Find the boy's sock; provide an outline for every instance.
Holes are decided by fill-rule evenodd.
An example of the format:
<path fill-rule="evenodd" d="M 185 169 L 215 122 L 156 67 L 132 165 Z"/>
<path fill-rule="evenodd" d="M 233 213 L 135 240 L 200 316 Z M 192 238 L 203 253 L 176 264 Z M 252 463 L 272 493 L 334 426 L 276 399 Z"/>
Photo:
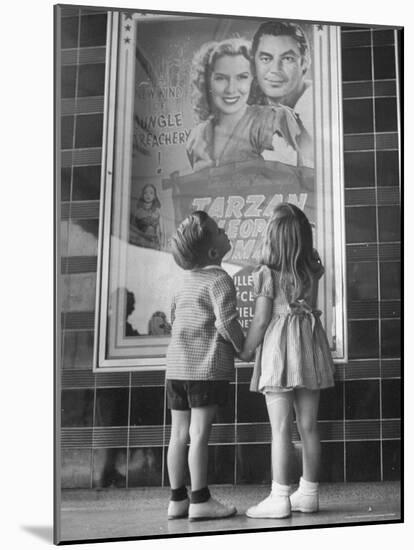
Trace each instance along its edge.
<path fill-rule="evenodd" d="M 211 495 L 209 490 L 207 486 L 203 488 L 195 491 L 191 491 L 191 498 L 190 500 L 192 504 L 197 504 L 205 502 L 209 500 Z"/>
<path fill-rule="evenodd" d="M 171 489 L 171 495 L 170 500 L 173 501 L 181 501 L 186 499 L 188 495 L 187 494 L 187 490 L 185 486 L 175 489 Z"/>

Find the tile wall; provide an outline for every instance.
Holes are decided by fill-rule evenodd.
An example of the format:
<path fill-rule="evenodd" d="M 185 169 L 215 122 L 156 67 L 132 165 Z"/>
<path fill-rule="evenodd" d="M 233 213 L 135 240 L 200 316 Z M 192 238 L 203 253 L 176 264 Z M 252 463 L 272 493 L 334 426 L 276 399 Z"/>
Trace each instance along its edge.
<path fill-rule="evenodd" d="M 353 481 L 394 480 L 400 478 L 401 354 L 401 247 L 398 94 L 395 34 L 393 30 L 347 27 L 342 29 L 343 102 L 349 363 L 338 367 L 336 387 L 323 393 L 320 409 L 320 425 L 323 449 L 322 481 Z M 166 454 L 170 425 L 169 413 L 165 406 L 164 373 L 92 373 L 92 363 L 100 188 L 100 174 L 105 62 L 106 13 L 68 6 L 61 10 L 61 84 L 61 146 L 60 217 L 62 310 L 61 321 L 61 411 L 62 487 L 68 488 L 157 486 L 167 484 Z M 213 430 L 210 452 L 209 483 L 269 483 L 270 431 L 262 397 L 248 392 L 250 370 L 240 369 L 232 389 L 232 400 L 221 413 Z"/>

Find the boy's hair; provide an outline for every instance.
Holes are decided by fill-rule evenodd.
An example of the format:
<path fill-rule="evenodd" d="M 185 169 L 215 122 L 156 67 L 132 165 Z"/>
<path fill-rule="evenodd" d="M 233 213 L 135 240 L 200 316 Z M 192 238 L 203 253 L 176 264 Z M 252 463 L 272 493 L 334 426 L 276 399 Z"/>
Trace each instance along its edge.
<path fill-rule="evenodd" d="M 306 215 L 295 205 L 288 203 L 280 203 L 274 210 L 266 229 L 261 252 L 260 263 L 272 268 L 280 273 L 280 283 L 284 293 L 288 294 L 287 289 L 293 285 L 293 295 L 287 297 L 292 300 L 298 299 L 316 271 L 320 269 L 320 265 L 315 259 L 313 244 L 312 228 Z"/>
<path fill-rule="evenodd" d="M 205 265 L 205 259 L 209 246 L 211 236 L 206 224 L 209 217 L 207 213 L 203 211 L 195 211 L 181 222 L 176 232 L 171 239 L 171 244 L 172 254 L 177 265 L 183 269 L 188 270 Z"/>

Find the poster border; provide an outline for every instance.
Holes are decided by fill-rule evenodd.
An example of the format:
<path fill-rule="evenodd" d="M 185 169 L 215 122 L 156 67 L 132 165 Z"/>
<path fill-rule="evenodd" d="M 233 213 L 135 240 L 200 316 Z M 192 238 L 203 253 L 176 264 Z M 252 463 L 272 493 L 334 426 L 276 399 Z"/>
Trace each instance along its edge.
<path fill-rule="evenodd" d="M 118 91 L 120 64 L 120 29 L 122 16 L 126 13 L 142 16 L 148 13 L 155 14 L 157 21 L 162 20 L 159 16 L 187 18 L 193 15 L 199 19 L 207 19 L 209 14 L 199 13 L 159 11 L 137 9 L 124 11 L 120 8 L 108 11 L 106 59 L 108 69 L 105 78 L 104 136 L 102 154 L 101 189 L 95 317 L 96 338 L 94 343 L 93 372 L 124 372 L 154 370 L 165 370 L 165 353 L 158 352 L 139 354 L 139 348 L 153 346 L 147 335 L 141 336 L 142 344 L 135 346 L 137 352 L 132 355 L 121 350 L 108 358 L 108 300 L 111 259 L 110 245 L 110 227 L 113 202 L 112 194 L 116 185 L 116 175 L 111 170 L 120 169 L 117 162 L 116 129 L 119 123 L 117 116 Z M 331 217 L 338 215 L 339 220 L 336 224 L 332 221 L 333 235 L 331 252 L 335 269 L 333 302 L 336 307 L 329 309 L 337 340 L 333 358 L 335 363 L 339 364 L 348 362 L 345 242 L 343 156 L 343 141 L 341 75 L 340 53 L 341 49 L 340 26 L 331 22 L 326 27 L 325 45 L 335 48 L 336 58 L 332 61 L 327 60 L 329 67 L 329 78 L 324 82 L 321 68 L 319 69 L 320 79 L 318 86 L 322 92 L 318 102 L 326 100 L 329 123 L 327 130 L 322 125 L 315 125 L 315 144 L 317 127 L 320 135 L 319 153 L 323 156 L 329 150 L 328 159 L 315 167 L 315 185 L 331 191 L 331 203 L 336 208 Z M 239 16 L 233 18 L 252 21 L 264 21 L 263 17 Z M 236 368 L 250 367 L 250 363 L 236 361 Z M 168 344 L 168 337 L 164 337 L 165 344 L 157 344 L 165 350 Z M 325 26 L 311 21 L 306 21 L 306 25 Z M 229 17 L 224 15 L 212 15 L 218 19 Z M 322 51 L 326 59 L 329 52 Z M 265 18 L 277 21 L 283 19 Z M 290 22 L 298 20 L 285 19 Z"/>

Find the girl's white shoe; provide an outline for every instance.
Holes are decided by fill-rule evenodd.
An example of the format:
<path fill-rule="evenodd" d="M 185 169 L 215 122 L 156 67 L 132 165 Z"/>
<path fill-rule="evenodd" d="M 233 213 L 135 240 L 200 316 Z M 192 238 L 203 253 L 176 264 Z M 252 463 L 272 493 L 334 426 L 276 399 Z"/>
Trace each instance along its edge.
<path fill-rule="evenodd" d="M 251 518 L 271 518 L 280 519 L 289 517 L 291 514 L 291 507 L 289 497 L 285 496 L 275 496 L 272 494 L 258 504 L 250 508 L 246 511 L 246 515 Z"/>
<path fill-rule="evenodd" d="M 319 508 L 319 484 L 316 482 L 310 482 L 300 478 L 299 488 L 290 496 L 291 510 L 307 513 L 311 513 L 318 512 Z"/>
<path fill-rule="evenodd" d="M 291 515 L 291 506 L 289 497 L 290 485 L 282 485 L 273 481 L 271 494 L 265 499 L 255 506 L 248 509 L 246 513 L 247 516 L 253 518 L 271 518 L 280 519 L 288 517 Z"/>

